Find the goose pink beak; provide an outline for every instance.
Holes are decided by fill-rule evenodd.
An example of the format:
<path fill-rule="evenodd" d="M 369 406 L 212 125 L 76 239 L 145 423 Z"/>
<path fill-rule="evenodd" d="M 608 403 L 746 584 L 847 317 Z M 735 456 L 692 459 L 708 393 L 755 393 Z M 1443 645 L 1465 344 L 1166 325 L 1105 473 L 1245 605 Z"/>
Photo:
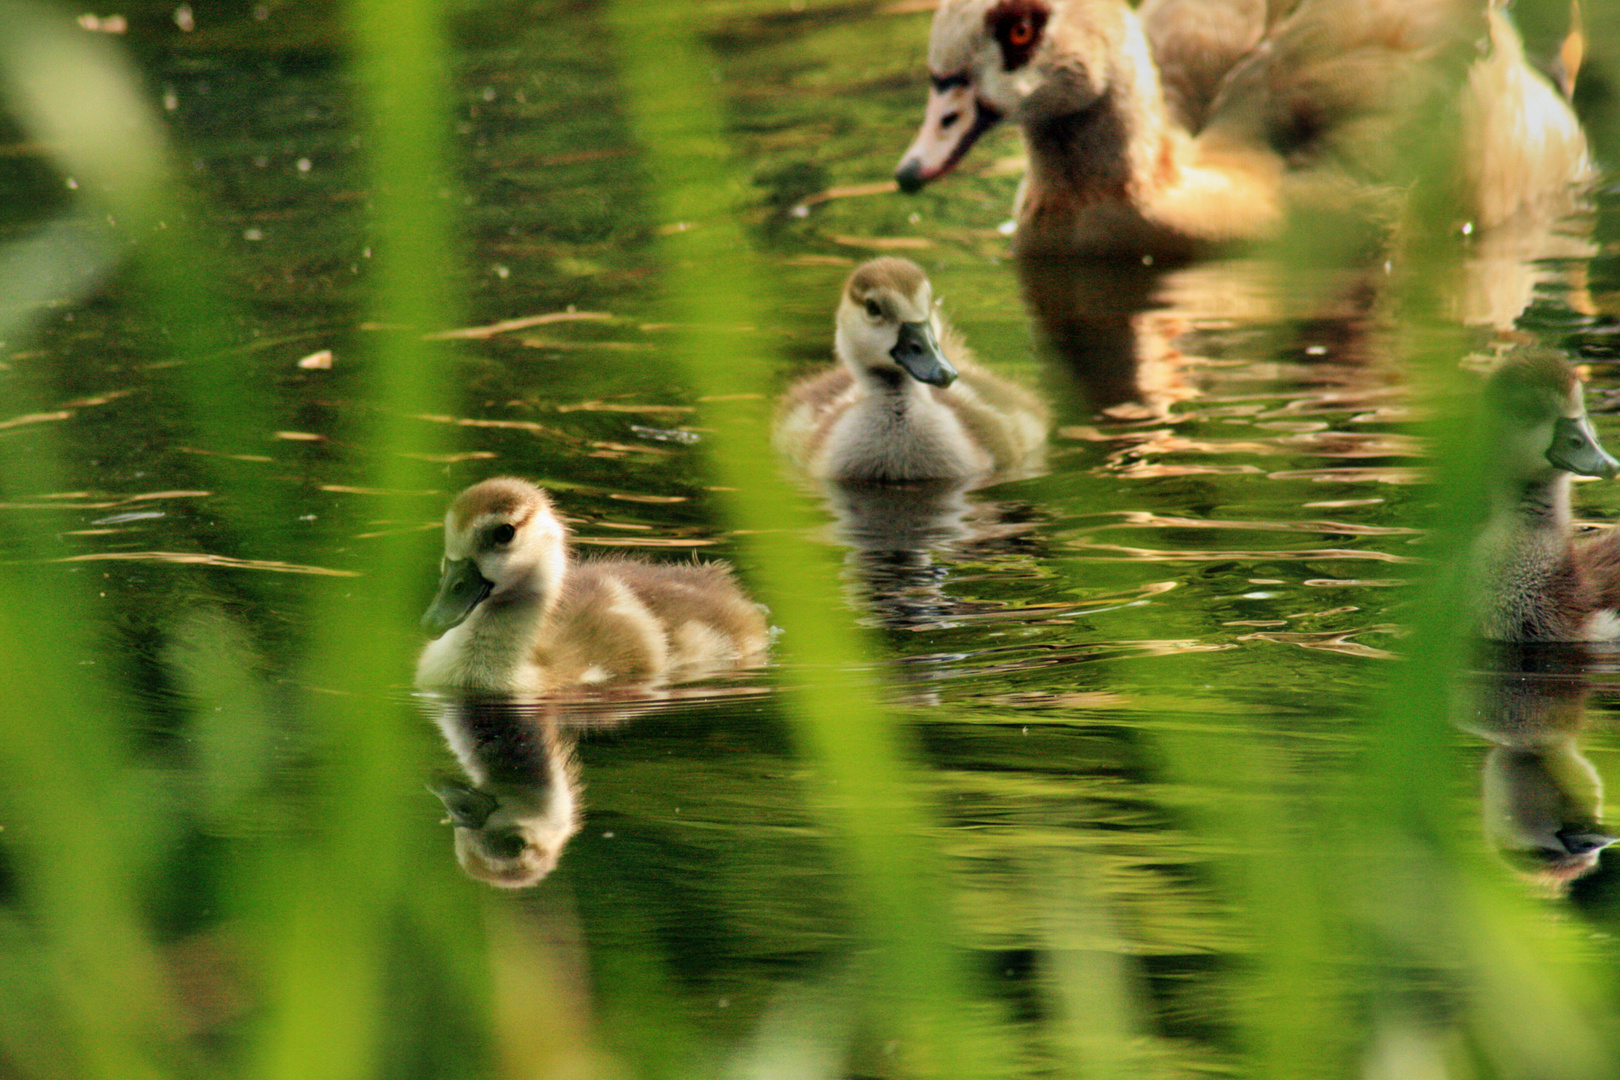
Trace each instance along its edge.
<path fill-rule="evenodd" d="M 1001 118 L 1000 114 L 977 99 L 972 84 L 963 76 L 947 78 L 935 77 L 929 96 L 921 129 L 897 168 L 895 178 L 902 191 L 915 192 L 927 183 L 949 172 L 966 154 L 978 137 Z"/>

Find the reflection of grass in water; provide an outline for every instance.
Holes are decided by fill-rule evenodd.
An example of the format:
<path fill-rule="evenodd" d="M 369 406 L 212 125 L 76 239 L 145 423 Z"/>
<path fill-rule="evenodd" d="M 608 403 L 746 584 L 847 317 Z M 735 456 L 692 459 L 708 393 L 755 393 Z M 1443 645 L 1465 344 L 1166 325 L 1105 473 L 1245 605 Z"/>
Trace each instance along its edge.
<path fill-rule="evenodd" d="M 1438 584 L 1422 604 L 1409 662 L 1392 669 L 1392 706 L 1372 724 L 1362 769 L 1326 792 L 1307 784 L 1283 732 L 1176 714 L 1209 694 L 1169 663 L 1155 710 L 1133 703 L 1140 743 L 1100 738 L 1082 762 L 1067 739 L 1052 752 L 1087 782 L 1051 785 L 1011 768 L 942 778 L 960 828 L 931 829 L 876 687 L 862 682 L 791 696 L 821 818 L 850 869 L 852 903 L 876 952 L 869 968 L 836 969 L 767 1007 L 746 1059 L 770 1063 L 768 1037 L 837 1059 L 842 1028 L 859 1022 L 915 1039 L 897 1063 L 874 1054 L 871 1073 L 1010 1075 L 1025 1054 L 1079 1075 L 1172 1075 L 1209 1064 L 1211 1043 L 1265 1076 L 1358 1075 L 1370 1041 L 1388 1076 L 1410 1076 L 1425 1058 L 1476 1059 L 1479 1074 L 1602 1076 L 1607 1061 L 1582 1016 L 1613 1016 L 1611 987 L 1593 988 L 1568 930 L 1518 902 L 1453 830 L 1441 688 L 1453 665 L 1452 598 Z M 23 900 L 0 919 L 0 1044 L 6 1064 L 27 1075 L 188 1075 L 213 1071 L 194 1062 L 164 985 L 179 929 L 147 914 L 140 895 L 177 816 L 231 842 L 203 876 L 221 915 L 175 907 L 213 933 L 187 939 L 192 957 L 236 940 L 260 1005 L 230 1061 L 229 1072 L 295 1076 L 477 1073 L 492 1042 L 513 1074 L 600 1073 L 606 1045 L 636 1074 L 700 1073 L 717 1052 L 673 957 L 646 951 L 658 896 L 581 894 L 621 936 L 593 938 L 593 991 L 611 1028 L 594 1032 L 581 977 L 517 908 L 488 898 L 472 913 L 439 845 L 418 851 L 402 794 L 416 788 L 420 721 L 376 695 L 408 668 L 415 614 L 408 589 L 427 553 L 409 536 L 387 546 L 359 588 L 301 593 L 313 629 L 301 682 L 341 694 L 265 689 L 251 638 L 222 611 L 200 606 L 173 635 L 167 654 L 197 712 L 189 767 L 158 774 L 131 755 L 135 712 L 93 677 L 117 659 L 85 638 L 88 599 L 37 565 L 0 568 L 0 684 L 5 693 L 6 838 Z M 813 167 L 765 174 L 749 189 L 730 167 L 684 3 L 655 12 L 613 8 L 628 66 L 624 91 L 669 217 L 701 225 L 661 242 L 670 318 L 697 328 L 769 324 L 771 295 L 732 215 L 764 190 L 786 200 L 815 177 L 845 184 L 888 172 L 860 143 L 861 96 L 793 98 L 794 115 L 835 113 Z M 439 101 L 410 96 L 432 82 L 436 46 L 418 8 L 356 5 L 369 87 L 401 79 L 371 138 L 382 228 L 376 320 L 448 326 L 441 278 L 448 228 L 435 197 Z M 808 528 L 795 499 L 758 468 L 763 411 L 747 403 L 707 406 L 719 482 L 738 489 L 727 508 L 733 527 L 759 531 L 743 558 L 773 605 L 794 670 L 858 671 L 861 651 L 840 611 L 831 560 L 797 540 Z M 184 246 L 151 247 L 142 271 L 151 307 L 181 330 L 193 420 L 223 447 L 247 432 L 257 402 L 215 355 L 206 283 Z M 393 453 L 430 436 L 396 419 L 434 406 L 441 362 L 425 344 L 403 335 L 378 348 L 368 389 L 379 425 L 354 436 L 361 478 L 385 490 L 419 486 L 422 462 Z M 1015 950 L 1036 943 L 1038 974 L 1021 1005 L 1049 1018 L 1041 1034 L 1006 1023 L 956 969 L 966 939 Z M 767 389 L 760 334 L 696 330 L 676 345 L 696 390 Z M 1143 970 L 1232 1001 L 1191 1016 L 1143 999 Z M 1413 361 L 1444 383 L 1456 344 L 1413 316 Z M 2 440 L 7 488 L 57 492 L 44 452 L 27 459 Z M 1190 957 L 1135 959 L 1143 942 L 1253 960 L 1197 983 Z M 1250 657 L 1215 655 L 1200 670 L 1259 682 Z M 1108 789 L 1169 773 L 1178 783 L 1160 801 Z M 854 58 L 859 23 L 816 38 L 817 47 Z M 947 891 L 926 839 L 937 834 L 959 877 Z M 1199 857 L 1144 869 L 1153 841 Z M 717 803 L 736 773 L 692 771 Z M 915 202 L 896 201 L 878 224 L 900 233 Z M 1141 611 L 1139 638 L 1164 637 L 1161 608 Z M 1414 253 L 1426 276 L 1452 272 L 1443 254 Z M 375 516 L 410 519 L 416 507 L 384 498 Z M 1439 467 L 1455 478 L 1475 471 L 1460 450 Z M 764 143 L 743 105 L 737 143 Z M 918 33 L 916 18 L 877 23 L 882 34 Z M 916 44 L 882 53 L 897 78 Z M 1149 1015 L 1188 1041 L 1146 1038 Z M 709 897 L 744 914 L 759 894 Z M 992 816 L 1010 804 L 1023 816 L 999 834 Z M 38 559 L 47 536 L 6 538 Z M 1434 547 L 1454 554 L 1461 522 Z M 550 926 L 574 921 L 551 900 Z"/>

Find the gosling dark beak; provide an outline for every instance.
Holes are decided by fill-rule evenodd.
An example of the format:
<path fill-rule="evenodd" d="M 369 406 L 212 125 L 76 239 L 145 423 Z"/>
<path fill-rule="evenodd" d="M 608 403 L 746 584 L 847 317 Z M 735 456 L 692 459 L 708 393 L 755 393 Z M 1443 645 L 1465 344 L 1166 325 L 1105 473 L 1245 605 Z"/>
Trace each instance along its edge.
<path fill-rule="evenodd" d="M 1561 829 L 1555 834 L 1568 852 L 1573 855 L 1583 855 L 1603 849 L 1615 843 L 1615 838 L 1595 831 Z"/>
<path fill-rule="evenodd" d="M 901 322 L 896 344 L 890 351 L 891 358 L 918 382 L 939 387 L 949 386 L 959 374 L 941 350 L 929 321 Z"/>
<path fill-rule="evenodd" d="M 479 573 L 474 559 L 445 560 L 437 593 L 420 623 L 435 639 L 465 620 L 475 607 L 489 595 L 493 585 Z"/>
<path fill-rule="evenodd" d="M 1553 441 L 1546 453 L 1547 460 L 1557 468 L 1578 475 L 1611 478 L 1620 472 L 1620 463 L 1601 447 L 1587 417 L 1562 418 L 1555 423 Z"/>
<path fill-rule="evenodd" d="M 927 183 L 949 172 L 964 156 L 981 135 L 1000 119 L 1000 114 L 977 99 L 972 84 L 964 77 L 937 79 L 928 99 L 921 128 L 896 169 L 895 178 L 900 189 L 909 193 L 917 192 Z"/>
<path fill-rule="evenodd" d="M 499 806 L 499 801 L 493 796 L 461 781 L 446 777 L 431 781 L 427 786 L 445 805 L 449 823 L 455 826 L 476 830 L 483 828 L 488 819 Z"/>

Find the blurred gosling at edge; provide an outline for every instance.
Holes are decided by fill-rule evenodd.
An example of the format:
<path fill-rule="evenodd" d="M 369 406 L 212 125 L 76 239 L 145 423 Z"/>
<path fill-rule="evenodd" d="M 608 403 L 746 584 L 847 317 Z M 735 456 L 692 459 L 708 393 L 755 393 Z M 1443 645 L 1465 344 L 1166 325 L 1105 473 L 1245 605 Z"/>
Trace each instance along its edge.
<path fill-rule="evenodd" d="M 1573 475 L 1612 478 L 1620 467 L 1598 442 L 1585 411 L 1581 384 L 1575 372 L 1559 354 L 1537 349 L 1507 360 L 1486 380 L 1485 393 L 1491 426 L 1490 443 L 1496 455 L 1487 522 L 1473 549 L 1470 568 L 1479 632 L 1486 638 L 1511 642 L 1570 642 L 1620 639 L 1620 531 L 1612 530 L 1578 541 L 1572 528 L 1571 489 Z"/>
<path fill-rule="evenodd" d="M 623 680 L 662 682 L 699 678 L 718 671 L 760 665 L 770 640 L 765 613 L 743 593 L 726 563 L 657 564 L 629 559 L 571 560 L 566 529 L 545 492 L 525 480 L 503 476 L 468 487 L 453 501 L 445 517 L 445 547 L 438 593 L 421 622 L 434 636 L 419 658 L 415 681 L 420 688 L 487 693 L 546 693 L 573 686 Z"/>
<path fill-rule="evenodd" d="M 836 317 L 835 352 L 841 367 L 806 378 L 789 389 L 777 414 L 775 442 L 806 473 L 818 479 L 854 482 L 958 481 L 1037 468 L 1047 434 L 1047 409 L 1033 393 L 981 369 L 954 330 L 939 315 L 926 274 L 909 260 L 883 256 L 858 267 L 845 282 Z"/>

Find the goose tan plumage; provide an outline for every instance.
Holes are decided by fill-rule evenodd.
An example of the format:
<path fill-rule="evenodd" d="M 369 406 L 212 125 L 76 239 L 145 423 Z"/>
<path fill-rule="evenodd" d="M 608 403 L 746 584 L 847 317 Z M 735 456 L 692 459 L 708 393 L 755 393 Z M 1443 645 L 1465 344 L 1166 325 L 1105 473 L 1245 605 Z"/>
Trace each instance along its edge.
<path fill-rule="evenodd" d="M 1280 18 L 1271 17 L 1263 0 L 1147 0 L 1138 14 L 1122 0 L 943 0 L 933 20 L 928 61 L 932 86 L 922 128 L 895 172 L 901 188 L 912 191 L 952 170 L 983 131 L 1004 118 L 1022 127 L 1030 162 L 1017 202 L 1018 245 L 1023 254 L 1186 257 L 1209 245 L 1271 235 L 1294 200 L 1343 205 L 1397 172 L 1401 127 L 1447 83 L 1446 57 L 1461 54 L 1478 38 L 1490 47 L 1459 88 L 1470 220 L 1486 228 L 1593 175 L 1584 137 L 1565 98 L 1527 64 L 1519 37 L 1499 9 L 1474 0 L 1302 0 Z"/>
<path fill-rule="evenodd" d="M 1599 444 L 1585 413 L 1581 383 L 1566 361 L 1556 353 L 1536 349 L 1511 357 L 1489 376 L 1485 389 L 1491 428 L 1487 438 L 1497 457 L 1490 483 L 1490 507 L 1486 526 L 1473 546 L 1470 565 L 1479 632 L 1487 638 L 1512 642 L 1565 642 L 1613 640 L 1620 636 L 1620 533 L 1610 531 L 1578 544 L 1572 529 L 1571 484 L 1573 475 L 1613 478 L 1620 466 Z"/>
<path fill-rule="evenodd" d="M 776 444 L 806 472 L 819 479 L 854 482 L 960 481 L 1013 472 L 1035 465 L 1044 446 L 1047 418 L 1045 406 L 1029 391 L 984 371 L 938 312 L 926 274 L 909 260 L 883 256 L 858 267 L 845 282 L 836 317 L 835 351 L 840 367 L 796 383 L 783 399 L 776 425 Z"/>
<path fill-rule="evenodd" d="M 415 675 L 418 687 L 488 693 L 546 693 L 571 686 L 617 680 L 673 681 L 763 662 L 769 635 L 763 610 L 746 597 L 725 563 L 656 564 L 628 559 L 573 561 L 568 550 L 568 533 L 544 491 L 525 480 L 503 477 L 484 481 L 461 492 L 446 513 L 444 556 L 439 590 L 422 623 L 437 637 L 422 652 Z"/>

